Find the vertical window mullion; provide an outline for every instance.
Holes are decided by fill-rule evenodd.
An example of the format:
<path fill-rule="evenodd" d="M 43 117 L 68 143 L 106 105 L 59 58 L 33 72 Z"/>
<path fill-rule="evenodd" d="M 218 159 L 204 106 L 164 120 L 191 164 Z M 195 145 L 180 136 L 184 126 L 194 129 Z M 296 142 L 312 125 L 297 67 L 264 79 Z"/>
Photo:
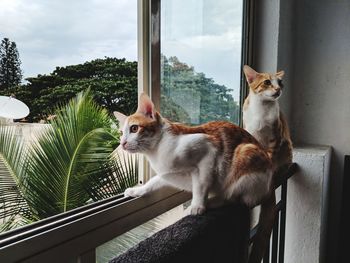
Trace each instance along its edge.
<path fill-rule="evenodd" d="M 139 95 L 143 92 L 149 95 L 158 111 L 160 110 L 160 34 L 160 0 L 138 0 L 138 20 L 139 18 L 138 27 L 138 91 Z M 149 163 L 144 156 L 140 156 L 139 172 L 139 183 L 145 183 L 151 177 L 152 173 Z"/>
<path fill-rule="evenodd" d="M 251 65 L 253 64 L 253 36 L 254 14 L 254 4 L 252 0 L 243 0 L 242 29 L 242 34 L 241 67 L 246 64 Z M 245 77 L 242 69 L 241 73 L 240 88 L 241 88 L 240 93 L 240 110 L 241 108 L 240 115 L 240 126 L 243 126 L 242 110 L 244 101 L 248 94 L 248 86 L 246 82 Z"/>
<path fill-rule="evenodd" d="M 143 92 L 150 95 L 150 74 L 151 70 L 150 55 L 150 1 L 138 0 L 138 96 Z M 140 155 L 139 162 L 139 183 L 144 184 L 150 177 L 150 167 L 148 162 L 144 155 Z"/>
<path fill-rule="evenodd" d="M 151 5 L 150 10 L 150 50 L 151 56 L 150 60 L 151 64 L 150 69 L 151 79 L 150 94 L 151 98 L 154 103 L 157 110 L 160 111 L 160 88 L 161 82 L 160 84 L 161 72 L 160 73 L 161 64 L 160 66 L 161 61 L 160 57 L 161 57 L 160 27 L 161 27 L 160 13 L 160 9 L 161 1 L 159 0 L 150 0 Z"/>

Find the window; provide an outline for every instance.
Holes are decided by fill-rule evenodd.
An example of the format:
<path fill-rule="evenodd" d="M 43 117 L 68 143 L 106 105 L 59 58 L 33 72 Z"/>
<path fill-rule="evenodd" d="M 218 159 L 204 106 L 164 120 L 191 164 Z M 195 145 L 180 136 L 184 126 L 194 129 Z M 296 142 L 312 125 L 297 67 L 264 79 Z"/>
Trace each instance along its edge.
<path fill-rule="evenodd" d="M 138 0 L 138 91 L 148 92 L 164 116 L 172 120 L 193 124 L 197 124 L 216 119 L 230 120 L 238 123 L 239 119 L 240 81 L 241 77 L 241 51 L 245 46 L 241 46 L 242 36 L 242 13 L 242 2 L 247 3 L 251 1 L 219 1 L 205 0 L 201 1 L 155 0 Z M 128 231 L 166 212 L 168 217 L 174 218 L 168 211 L 176 206 L 177 213 L 182 213 L 183 205 L 191 196 L 187 193 L 166 188 L 150 196 L 143 198 L 126 198 L 121 195 L 88 204 L 10 232 L 2 233 L 0 241 L 1 261 L 19 261 L 25 259 L 40 262 L 57 259 L 61 262 L 91 262 L 98 258 L 102 260 L 111 250 L 106 243 L 121 235 L 128 238 Z M 127 3 L 135 7 L 136 1 L 119 1 L 110 5 L 105 1 L 92 1 L 96 5 L 102 5 L 97 10 L 104 14 L 113 13 L 113 4 L 122 11 Z M 147 163 L 141 160 L 140 173 L 146 180 L 149 174 Z M 106 16 L 101 20 L 106 21 L 105 26 L 112 32 L 113 21 Z M 125 13 L 119 16 L 115 18 L 127 23 Z M 90 2 L 82 2 L 83 14 Z M 144 237 L 145 229 L 141 228 L 140 238 Z M 7 3 L 21 3 L 20 0 Z M 72 8 L 77 6 L 72 4 Z"/>
<path fill-rule="evenodd" d="M 137 1 L 122 0 L 84 1 L 5 0 L 0 2 L 0 74 L 0 95 L 14 96 L 29 106 L 30 114 L 24 119 L 5 125 L 0 124 L 0 233 L 8 230 L 52 216 L 123 192 L 125 188 L 138 182 L 137 171 L 138 167 L 136 158 L 121 154 L 109 161 L 109 155 L 119 142 L 119 134 L 115 128 L 116 121 L 111 113 L 116 110 L 129 114 L 135 110 L 137 102 Z M 15 82 L 5 74 L 12 66 L 5 63 L 6 59 L 19 68 L 18 72 L 19 81 Z M 11 142 L 16 142 L 22 146 L 11 148 Z M 75 97 L 79 92 L 84 92 L 85 96 Z M 71 98 L 76 98 L 74 103 L 68 104 Z M 96 109 L 94 102 L 102 107 Z"/>
<path fill-rule="evenodd" d="M 240 112 L 240 97 L 241 93 L 240 82 L 241 78 L 242 26 L 243 1 L 220 1 L 208 0 L 196 1 L 174 0 L 161 0 L 159 1 L 151 1 L 151 37 L 151 86 L 149 91 L 155 103 L 160 109 L 162 115 L 173 121 L 178 121 L 192 125 L 214 120 L 225 120 L 239 124 Z M 110 258 L 106 255 L 115 255 L 123 252 L 128 248 L 166 226 L 164 218 L 173 221 L 181 218 L 184 214 L 184 205 L 180 205 L 174 210 L 169 211 L 157 218 L 151 220 L 140 226 L 135 228 L 97 248 L 96 256 L 102 263 L 104 258 L 107 262 Z"/>
<path fill-rule="evenodd" d="M 243 1 L 233 1 L 229 0 L 219 1 L 211 0 L 191 1 L 181 0 L 177 1 L 171 0 L 162 0 L 160 5 L 161 29 L 160 43 L 161 49 L 161 95 L 160 106 L 162 114 L 171 120 L 194 124 L 198 124 L 216 120 L 225 120 L 239 124 L 240 106 L 241 49 L 242 35 L 242 9 Z"/>

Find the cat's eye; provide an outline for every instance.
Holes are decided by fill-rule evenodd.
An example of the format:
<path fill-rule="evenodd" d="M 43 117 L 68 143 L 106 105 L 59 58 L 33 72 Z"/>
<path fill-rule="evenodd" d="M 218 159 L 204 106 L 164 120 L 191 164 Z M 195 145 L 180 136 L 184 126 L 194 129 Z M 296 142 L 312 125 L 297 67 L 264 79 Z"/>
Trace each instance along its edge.
<path fill-rule="evenodd" d="M 264 85 L 271 85 L 271 81 L 269 80 L 265 80 L 264 83 Z"/>
<path fill-rule="evenodd" d="M 282 89 L 283 85 L 282 80 L 280 79 L 278 79 L 278 84 Z"/>
<path fill-rule="evenodd" d="M 138 131 L 139 127 L 138 125 L 134 125 L 130 126 L 130 132 L 132 133 L 136 133 Z"/>

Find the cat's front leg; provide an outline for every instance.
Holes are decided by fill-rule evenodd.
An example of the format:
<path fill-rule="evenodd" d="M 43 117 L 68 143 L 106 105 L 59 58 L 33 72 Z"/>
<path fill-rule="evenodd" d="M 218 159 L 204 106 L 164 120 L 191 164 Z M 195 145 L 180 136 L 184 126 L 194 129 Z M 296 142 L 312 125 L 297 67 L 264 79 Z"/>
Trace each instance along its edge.
<path fill-rule="evenodd" d="M 160 188 L 164 185 L 164 180 L 162 179 L 158 176 L 154 176 L 146 183 L 144 185 L 127 188 L 124 193 L 125 196 L 134 197 L 144 196 Z"/>
<path fill-rule="evenodd" d="M 198 176 L 200 175 L 196 175 L 192 176 L 192 200 L 190 210 L 190 214 L 193 215 L 199 215 L 203 214 L 206 210 L 206 205 L 208 193 L 208 189 L 209 187 L 206 181 L 202 180 L 203 179 Z"/>
<path fill-rule="evenodd" d="M 161 174 L 159 174 L 153 177 L 146 183 L 144 185 L 127 188 L 124 193 L 125 196 L 136 197 L 147 195 L 147 194 L 152 192 L 163 187 L 164 186 L 169 186 L 169 185 L 179 189 L 189 190 L 190 192 L 191 188 L 187 189 L 190 184 L 191 186 L 191 182 L 188 182 L 186 175 L 186 171 L 179 171 L 181 172 L 175 171 L 177 172 L 169 172 Z"/>

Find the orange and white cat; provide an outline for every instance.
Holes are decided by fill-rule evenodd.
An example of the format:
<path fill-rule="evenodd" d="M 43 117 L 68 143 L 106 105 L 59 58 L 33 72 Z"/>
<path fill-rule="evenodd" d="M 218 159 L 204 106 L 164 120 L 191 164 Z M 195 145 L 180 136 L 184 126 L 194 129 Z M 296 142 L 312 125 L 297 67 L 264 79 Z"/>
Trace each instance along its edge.
<path fill-rule="evenodd" d="M 249 94 L 245 100 L 243 108 L 243 127 L 258 140 L 268 153 L 271 159 L 274 171 L 276 171 L 284 165 L 288 165 L 292 163 L 292 144 L 287 123 L 280 110 L 278 100 L 282 93 L 282 78 L 284 75 L 284 70 L 276 73 L 277 74 L 259 73 L 250 67 L 246 65 L 243 68 L 249 87 Z M 259 222 L 260 226 L 254 240 L 252 250 L 249 259 L 249 263 L 257 263 L 261 261 L 269 241 L 276 214 L 275 208 L 276 200 L 274 190 L 269 197 L 261 204 L 261 210 L 259 218 Z"/>
<path fill-rule="evenodd" d="M 272 160 L 275 170 L 286 164 L 291 164 L 292 160 L 292 144 L 287 123 L 280 109 L 278 101 L 282 93 L 282 78 L 284 75 L 284 71 L 280 71 L 275 74 L 259 73 L 250 67 L 246 65 L 243 68 L 249 87 L 249 94 L 244 102 L 243 109 L 243 127 L 258 140 L 268 152 Z"/>
<path fill-rule="evenodd" d="M 169 185 L 181 189 L 192 192 L 191 214 L 203 214 L 208 205 L 208 195 L 213 194 L 217 200 L 233 202 L 241 202 L 251 207 L 258 205 L 269 195 L 272 187 L 271 180 L 273 171 L 271 161 L 266 152 L 253 136 L 243 129 L 231 123 L 222 121 L 212 122 L 193 127 L 171 122 L 165 119 L 156 111 L 152 102 L 147 95 L 141 94 L 137 112 L 128 117 L 120 113 L 114 112 L 122 127 L 123 134 L 120 143 L 123 149 L 131 153 L 141 153 L 146 156 L 157 175 L 153 177 L 144 185 L 129 188 L 125 191 L 125 195 L 134 197 L 148 194 L 165 185 Z"/>

